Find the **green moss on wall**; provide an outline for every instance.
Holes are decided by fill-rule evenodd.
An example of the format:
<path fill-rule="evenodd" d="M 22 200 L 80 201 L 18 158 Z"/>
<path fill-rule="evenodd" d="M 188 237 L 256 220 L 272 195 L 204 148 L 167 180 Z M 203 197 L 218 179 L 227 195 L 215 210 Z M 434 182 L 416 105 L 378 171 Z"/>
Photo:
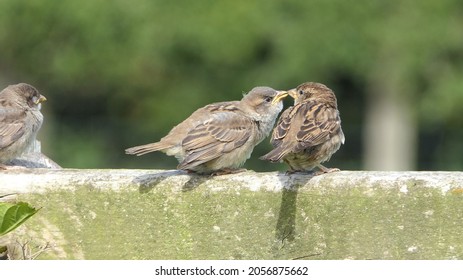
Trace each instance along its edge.
<path fill-rule="evenodd" d="M 20 199 L 44 208 L 27 225 L 27 235 L 56 244 L 57 249 L 49 251 L 43 258 L 128 259 L 458 259 L 463 258 L 463 242 L 460 235 L 463 229 L 463 195 L 458 192 L 442 193 L 440 189 L 424 188 L 411 183 L 405 191 L 398 188 L 325 186 L 296 187 L 278 192 L 230 187 L 214 190 L 202 185 L 174 190 L 173 186 L 153 184 L 140 187 L 128 187 L 118 191 L 96 189 L 91 187 L 79 187 L 74 192 L 62 190 L 51 191 L 41 194 L 22 194 Z"/>

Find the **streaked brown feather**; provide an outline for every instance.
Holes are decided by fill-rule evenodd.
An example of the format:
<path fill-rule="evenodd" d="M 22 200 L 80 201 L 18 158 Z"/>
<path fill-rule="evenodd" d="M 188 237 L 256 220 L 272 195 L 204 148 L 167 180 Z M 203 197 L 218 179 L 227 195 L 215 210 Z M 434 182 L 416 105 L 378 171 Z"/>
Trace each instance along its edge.
<path fill-rule="evenodd" d="M 12 85 L 7 87 L 0 92 L 0 164 L 5 163 L 23 154 L 35 140 L 36 135 L 42 124 L 43 120 L 43 116 L 40 112 L 40 103 L 46 100 L 33 86 L 23 83 Z"/>
<path fill-rule="evenodd" d="M 229 111 L 221 112 L 219 114 L 213 115 L 213 119 L 209 122 L 202 124 L 190 131 L 188 136 L 182 142 L 182 147 L 185 151 L 185 159 L 179 164 L 178 168 L 183 169 L 187 169 L 212 160 L 241 146 L 247 142 L 250 137 L 253 124 L 249 119 L 244 116 L 235 113 L 234 109 Z"/>
<path fill-rule="evenodd" d="M 0 149 L 7 147 L 19 139 L 24 133 L 24 127 L 25 129 L 24 121 L 26 117 L 26 114 L 24 110 L 14 109 L 6 109 L 0 108 Z"/>
<path fill-rule="evenodd" d="M 152 143 L 133 147 L 129 148 L 124 151 L 128 154 L 130 154 L 140 156 L 151 152 L 164 150 L 169 148 L 172 146 L 171 145 L 167 143 L 157 142 L 156 143 Z"/>
<path fill-rule="evenodd" d="M 197 110 L 180 124 L 176 126 L 163 138 L 159 142 L 126 149 L 126 153 L 140 155 L 159 150 L 178 159 L 179 163 L 177 168 L 204 174 L 212 173 L 218 170 L 239 168 L 250 156 L 254 147 L 268 136 L 283 105 L 280 99 L 285 96 L 286 92 L 280 92 L 268 87 L 255 87 L 239 101 L 222 102 L 211 104 Z"/>
<path fill-rule="evenodd" d="M 327 141 L 340 127 L 340 123 L 336 122 L 338 113 L 336 109 L 328 107 L 325 104 L 312 101 L 304 104 L 301 108 L 300 115 L 295 117 L 305 118 L 302 125 L 296 135 L 297 141 L 303 144 L 302 148 L 305 148 L 321 144 Z M 298 152 L 301 147 L 298 147 L 298 150 L 294 150 L 293 152 Z"/>
<path fill-rule="evenodd" d="M 295 99 L 295 105 L 290 107 L 284 111 L 277 124 L 273 132 L 271 142 L 274 147 L 272 151 L 261 157 L 261 159 L 277 162 L 283 160 L 290 165 L 291 169 L 295 170 L 308 168 L 309 170 L 324 161 L 328 160 L 344 141 L 344 135 L 341 128 L 341 123 L 334 93 L 325 85 L 317 83 L 304 83 L 292 91 L 292 95 Z"/>

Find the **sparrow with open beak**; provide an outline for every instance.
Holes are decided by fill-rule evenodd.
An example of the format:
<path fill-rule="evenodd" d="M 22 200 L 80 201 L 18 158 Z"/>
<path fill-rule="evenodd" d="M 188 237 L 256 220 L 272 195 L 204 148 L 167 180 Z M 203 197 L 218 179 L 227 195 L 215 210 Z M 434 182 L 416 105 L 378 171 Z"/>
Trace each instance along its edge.
<path fill-rule="evenodd" d="M 321 163 L 329 160 L 345 141 L 345 137 L 341 128 L 341 121 L 337 107 L 337 101 L 334 92 L 326 86 L 322 84 L 313 82 L 308 82 L 300 85 L 296 88 L 288 91 L 288 94 L 295 99 L 294 105 L 285 110 L 281 116 L 272 134 L 271 143 L 275 149 L 260 158 L 274 162 L 279 162 L 283 161 L 289 165 L 290 172 L 309 171 L 317 166 L 323 173 L 335 171 L 340 171 L 336 168 L 331 169 L 324 167 Z"/>
<path fill-rule="evenodd" d="M 126 149 L 127 154 L 141 155 L 155 151 L 160 151 L 176 157 L 179 162 L 178 169 L 204 174 L 226 174 L 240 171 L 239 169 L 250 156 L 254 147 L 270 134 L 278 115 L 283 108 L 282 99 L 288 95 L 286 91 L 277 91 L 268 87 L 255 87 L 239 101 L 221 102 L 208 105 L 195 111 L 192 115 L 175 127 L 164 137 L 158 142 Z"/>
<path fill-rule="evenodd" d="M 39 93 L 37 89 L 30 85 L 25 83 L 19 83 L 21 84 L 11 85 L 0 92 L 0 169 L 6 169 L 6 165 L 9 161 L 22 155 L 35 141 L 37 133 L 41 126 L 43 121 L 43 116 L 40 111 L 42 101 L 47 101 L 45 97 Z"/>

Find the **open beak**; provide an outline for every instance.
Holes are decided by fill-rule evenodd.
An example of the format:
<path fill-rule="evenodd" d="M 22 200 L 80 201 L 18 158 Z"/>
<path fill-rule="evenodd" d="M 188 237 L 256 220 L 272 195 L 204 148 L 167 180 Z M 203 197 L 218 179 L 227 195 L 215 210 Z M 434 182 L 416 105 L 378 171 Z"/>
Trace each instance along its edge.
<path fill-rule="evenodd" d="M 294 89 L 290 89 L 292 90 L 287 91 L 288 95 L 292 97 L 293 99 L 297 99 L 297 91 L 295 87 Z"/>
<path fill-rule="evenodd" d="M 272 105 L 273 105 L 279 102 L 288 95 L 287 91 L 277 91 L 277 94 L 272 101 Z"/>
<path fill-rule="evenodd" d="M 47 99 L 45 96 L 41 95 L 40 96 L 35 102 L 36 106 L 37 105 L 41 103 L 46 101 Z"/>

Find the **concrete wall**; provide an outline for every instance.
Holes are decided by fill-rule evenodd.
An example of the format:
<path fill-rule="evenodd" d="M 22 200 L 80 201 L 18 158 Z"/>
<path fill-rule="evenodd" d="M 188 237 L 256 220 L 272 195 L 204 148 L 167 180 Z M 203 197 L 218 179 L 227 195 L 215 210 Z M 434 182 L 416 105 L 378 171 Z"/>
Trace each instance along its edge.
<path fill-rule="evenodd" d="M 29 240 L 29 244 L 42 245 L 49 242 L 53 247 L 39 257 L 45 259 L 463 259 L 463 172 L 355 172 L 345 171 L 313 177 L 309 175 L 247 172 L 239 174 L 214 177 L 191 175 L 178 171 L 148 170 L 58 170 L 30 169 L 0 171 L 0 194 L 17 193 L 6 198 L 27 202 L 42 209 L 16 231 L 5 236 L 0 242 L 12 244 Z"/>

